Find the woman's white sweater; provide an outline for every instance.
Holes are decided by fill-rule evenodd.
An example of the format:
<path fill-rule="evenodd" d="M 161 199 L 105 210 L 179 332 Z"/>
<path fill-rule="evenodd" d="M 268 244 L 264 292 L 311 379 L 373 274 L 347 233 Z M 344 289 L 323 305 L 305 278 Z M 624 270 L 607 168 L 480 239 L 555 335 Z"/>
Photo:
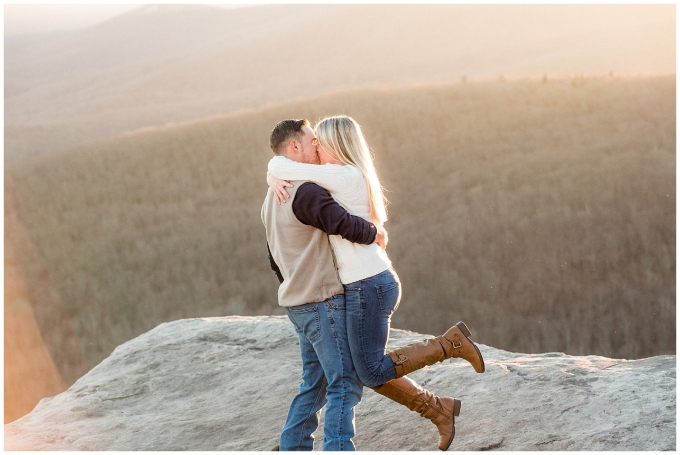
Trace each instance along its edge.
<path fill-rule="evenodd" d="M 274 156 L 268 164 L 268 172 L 275 177 L 285 180 L 305 180 L 315 183 L 329 191 L 333 198 L 350 213 L 372 222 L 370 215 L 368 192 L 367 184 L 360 170 L 353 165 L 339 165 L 331 164 L 319 165 L 299 163 L 282 156 Z M 329 236 L 336 257 L 341 283 L 347 284 L 373 276 L 388 269 L 391 263 L 385 251 L 376 244 L 366 245 L 356 244 L 344 239 L 338 235 Z"/>

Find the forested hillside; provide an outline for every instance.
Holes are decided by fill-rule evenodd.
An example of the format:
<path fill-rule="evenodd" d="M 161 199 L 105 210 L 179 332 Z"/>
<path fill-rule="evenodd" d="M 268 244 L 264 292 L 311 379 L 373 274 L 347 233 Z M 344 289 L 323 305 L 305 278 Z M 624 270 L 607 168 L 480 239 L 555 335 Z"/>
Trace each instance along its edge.
<path fill-rule="evenodd" d="M 346 91 L 169 127 L 147 130 L 65 152 L 12 163 L 5 167 L 5 213 L 17 217 L 4 239 L 14 250 L 16 278 L 30 284 L 25 290 L 47 348 L 68 385 L 112 352 L 115 347 L 165 321 L 201 316 L 283 314 L 276 302 L 277 280 L 269 269 L 260 209 L 266 190 L 265 177 L 270 129 L 281 119 L 307 117 L 313 122 L 326 115 L 348 114 L 361 123 L 389 198 L 389 255 L 403 283 L 403 300 L 393 319 L 393 326 L 435 335 L 463 319 L 481 343 L 516 352 L 559 352 L 633 358 L 675 353 L 675 76 L 651 78 L 596 78 L 492 81 Z M 10 324 L 18 303 L 5 293 L 5 325 Z M 6 357 L 31 357 L 24 352 L 12 351 L 6 332 Z"/>

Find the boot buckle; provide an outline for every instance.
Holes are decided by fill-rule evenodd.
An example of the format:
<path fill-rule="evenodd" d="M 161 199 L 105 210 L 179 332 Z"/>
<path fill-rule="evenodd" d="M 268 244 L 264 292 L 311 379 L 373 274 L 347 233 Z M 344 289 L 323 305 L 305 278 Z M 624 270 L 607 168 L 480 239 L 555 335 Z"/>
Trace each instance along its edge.
<path fill-rule="evenodd" d="M 408 357 L 400 353 L 397 353 L 397 357 L 398 359 L 395 363 L 395 365 L 400 365 L 408 361 Z"/>
<path fill-rule="evenodd" d="M 462 343 L 459 339 L 457 342 L 459 344 L 456 344 L 456 339 L 454 339 L 454 341 L 452 343 L 454 349 L 459 349 L 463 347 Z"/>

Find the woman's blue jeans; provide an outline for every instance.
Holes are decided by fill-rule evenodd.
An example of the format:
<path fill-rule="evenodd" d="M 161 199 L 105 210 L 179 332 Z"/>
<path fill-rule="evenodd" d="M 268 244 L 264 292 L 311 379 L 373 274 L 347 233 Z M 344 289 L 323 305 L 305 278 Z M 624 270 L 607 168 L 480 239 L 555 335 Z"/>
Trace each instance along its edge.
<path fill-rule="evenodd" d="M 286 308 L 287 315 L 293 324 L 298 335 L 302 360 L 302 383 L 296 396 L 291 404 L 285 424 L 280 437 L 280 451 L 312 451 L 314 441 L 313 433 L 318 428 L 318 412 L 326 403 L 323 450 L 340 451 L 354 451 L 355 447 L 352 439 L 355 435 L 354 418 L 354 407 L 360 402 L 363 390 L 352 361 L 347 336 L 345 296 L 337 295 L 325 301 Z"/>
<path fill-rule="evenodd" d="M 391 316 L 398 306 L 401 298 L 401 284 L 395 271 L 391 268 L 369 278 L 345 285 L 345 297 L 347 309 L 347 327 L 349 343 L 352 359 L 360 380 L 367 386 L 374 389 L 387 382 L 396 378 L 396 370 L 393 362 L 385 350 L 390 328 Z"/>

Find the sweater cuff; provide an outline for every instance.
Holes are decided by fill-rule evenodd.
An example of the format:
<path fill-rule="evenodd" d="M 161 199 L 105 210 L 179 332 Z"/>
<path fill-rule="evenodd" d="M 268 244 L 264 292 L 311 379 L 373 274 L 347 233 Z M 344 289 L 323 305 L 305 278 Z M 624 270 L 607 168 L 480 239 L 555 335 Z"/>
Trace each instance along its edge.
<path fill-rule="evenodd" d="M 377 235 L 377 228 L 373 223 L 369 223 L 369 234 L 368 241 L 367 245 L 374 243 Z"/>

